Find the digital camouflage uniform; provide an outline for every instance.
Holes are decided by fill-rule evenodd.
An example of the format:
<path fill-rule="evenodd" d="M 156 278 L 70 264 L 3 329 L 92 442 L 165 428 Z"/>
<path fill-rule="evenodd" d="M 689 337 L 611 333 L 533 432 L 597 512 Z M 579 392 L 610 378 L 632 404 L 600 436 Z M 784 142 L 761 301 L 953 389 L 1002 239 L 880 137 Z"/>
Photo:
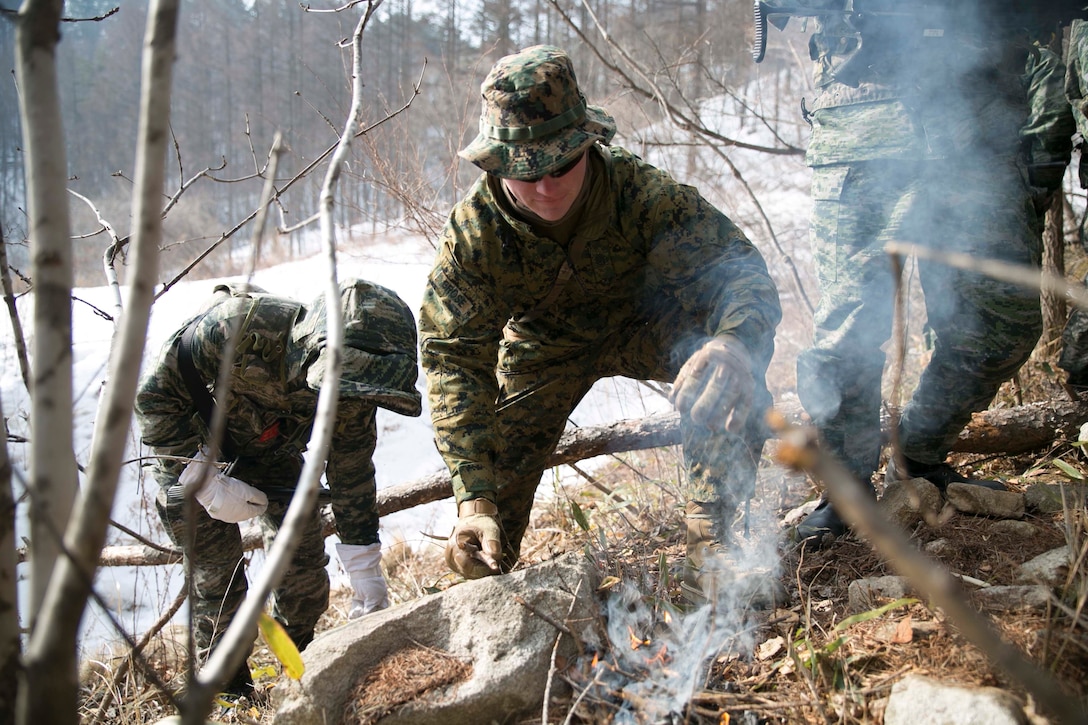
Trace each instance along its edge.
<path fill-rule="evenodd" d="M 781 315 L 777 292 L 759 252 L 732 222 L 698 193 L 619 147 L 588 146 L 590 191 L 576 228 L 554 239 L 515 215 L 496 175 L 484 174 L 451 213 L 425 292 L 420 316 L 421 348 L 436 443 L 450 470 L 457 502 L 483 497 L 497 503 L 506 540 L 504 567 L 515 563 L 546 460 L 558 442 L 569 414 L 598 378 L 615 375 L 671 382 L 687 358 L 712 336 L 735 336 L 750 350 L 756 387 L 753 409 L 742 437 L 712 433 L 682 418 L 682 436 L 690 473 L 690 497 L 729 511 L 750 496 L 765 435 L 762 412 L 771 404 L 764 377 L 773 349 L 773 333 Z M 565 259 L 574 271 L 545 310 L 538 307 L 552 292 Z"/>
<path fill-rule="evenodd" d="M 1037 213 L 1037 233 L 1041 235 L 1045 224 L 1045 214 L 1056 194 L 1060 189 L 1072 152 L 1072 137 L 1076 130 L 1073 113 L 1065 94 L 1066 68 L 1061 56 L 1046 47 L 1037 46 L 1029 53 L 1023 81 L 1027 90 L 1028 118 L 1020 133 L 1022 147 L 1027 165 L 1034 206 Z"/>
<path fill-rule="evenodd" d="M 268 548 L 277 531 L 303 467 L 303 453 L 313 425 L 320 381 L 324 371 L 325 315 L 324 296 L 309 305 L 258 291 L 243 291 L 220 285 L 197 318 L 191 349 L 193 365 L 210 391 L 217 376 L 221 355 L 233 326 L 242 325 L 231 376 L 225 449 L 235 465 L 229 474 L 259 489 L 280 489 L 281 496 L 269 495 L 268 511 L 258 519 Z M 416 372 L 416 328 L 410 311 L 392 291 L 360 280 L 341 283 L 345 308 L 344 358 L 336 423 L 325 472 L 332 496 L 332 506 L 341 540 L 349 545 L 378 543 L 379 522 L 372 457 L 376 444 L 376 404 L 407 415 L 419 415 L 421 398 L 414 388 Z M 166 341 L 157 360 L 142 377 L 135 402 L 143 442 L 156 457 L 152 471 L 160 487 L 156 506 L 172 540 L 184 551 L 192 572 L 194 595 L 190 602 L 196 624 L 195 640 L 202 651 L 208 650 L 227 626 L 247 592 L 240 526 L 211 518 L 199 504 L 192 504 L 194 547 L 186 544 L 185 508 L 178 478 L 190 459 L 208 440 L 208 431 L 179 369 L 178 349 L 190 319 Z M 320 512 L 315 505 L 291 563 L 273 597 L 273 612 L 300 649 L 311 641 L 315 624 L 328 605 L 329 583 Z"/>
<path fill-rule="evenodd" d="M 884 244 L 898 240 L 1015 264 L 1038 266 L 1041 252 L 1020 133 L 1028 117 L 1023 80 L 1026 54 L 975 33 L 967 42 L 958 34 L 975 32 L 957 27 L 942 46 L 912 48 L 918 55 L 905 55 L 884 37 L 865 62 L 851 66 L 853 86 L 839 81 L 843 66 L 855 56 L 866 41 L 844 15 L 818 17 L 811 45 L 816 62 L 815 81 L 819 94 L 811 106 L 812 135 L 806 160 L 813 169 L 812 235 L 821 297 L 816 314 L 813 346 L 798 359 L 798 393 L 829 446 L 861 480 L 868 481 L 879 461 L 881 380 L 886 357 L 881 347 L 891 334 L 894 277 Z M 1042 329 L 1038 293 L 936 262 L 918 260 L 919 278 L 926 297 L 928 324 L 935 334 L 933 355 L 901 417 L 898 436 L 905 457 L 925 465 L 941 464 L 972 412 L 986 408 L 1001 385 L 1027 359 Z M 825 8 L 843 8 L 844 2 L 800 3 Z"/>
<path fill-rule="evenodd" d="M 1088 156 L 1082 139 L 1088 138 L 1088 20 L 1074 20 L 1070 26 L 1067 56 L 1066 94 L 1075 120 L 1076 130 L 1081 138 L 1079 149 L 1081 153 L 1078 177 L 1081 188 L 1088 188 Z M 1088 311 L 1077 308 L 1072 311 L 1062 336 L 1062 350 L 1059 360 L 1059 366 L 1069 373 L 1068 383 L 1080 387 L 1088 387 Z M 1088 240 L 1081 238 L 1082 244 L 1088 245 Z"/>

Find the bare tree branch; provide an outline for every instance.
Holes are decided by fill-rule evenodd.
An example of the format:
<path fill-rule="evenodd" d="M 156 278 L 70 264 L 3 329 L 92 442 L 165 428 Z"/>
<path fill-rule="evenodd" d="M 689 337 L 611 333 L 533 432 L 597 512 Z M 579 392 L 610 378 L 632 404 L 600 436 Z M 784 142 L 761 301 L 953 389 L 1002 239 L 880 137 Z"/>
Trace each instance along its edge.
<path fill-rule="evenodd" d="M 114 263 L 116 257 L 121 248 L 121 242 L 113 226 L 103 217 L 95 204 L 88 198 L 69 188 L 69 193 L 82 201 L 91 209 L 100 225 L 109 235 L 111 242 L 103 256 L 104 271 L 108 285 L 113 293 L 114 303 L 114 312 L 113 319 L 115 326 L 119 322 L 123 308 L 119 282 Z"/>
<path fill-rule="evenodd" d="M 353 138 L 358 130 L 362 107 L 362 35 L 380 0 L 371 0 L 356 25 L 352 43 L 352 101 L 345 127 L 326 174 L 320 200 L 322 239 L 329 267 L 326 289 L 326 346 L 330 352 L 318 399 L 314 423 L 307 449 L 311 453 L 307 457 L 296 490 L 260 575 L 250 588 L 230 625 L 202 671 L 192 684 L 186 699 L 194 708 L 183 713 L 183 725 L 199 725 L 206 710 L 198 708 L 205 702 L 210 705 L 218 686 L 245 661 L 252 634 L 265 601 L 286 570 L 297 547 L 305 519 L 317 504 L 319 480 L 325 465 L 335 423 L 338 388 L 342 365 L 341 354 L 344 334 L 339 286 L 337 279 L 335 230 L 333 224 L 334 190 Z"/>
<path fill-rule="evenodd" d="M 32 634 L 61 547 L 51 532 L 64 531 L 77 491 L 76 469 L 72 441 L 72 311 L 71 307 L 72 267 L 66 171 L 67 167 L 56 66 L 56 47 L 63 2 L 59 0 L 26 0 L 17 18 L 17 75 L 21 89 L 20 110 L 25 145 L 28 217 L 35 288 L 31 419 L 34 435 L 31 444 L 31 475 L 29 512 L 31 542 L 29 623 Z"/>
<path fill-rule="evenodd" d="M 162 286 L 155 298 L 159 298 L 186 276 L 193 269 L 224 242 L 232 237 L 246 224 L 257 216 L 260 206 L 227 231 L 222 233 L 220 237 L 169 281 Z M 339 141 L 329 147 L 281 187 L 276 190 L 276 200 L 300 180 L 305 178 L 332 153 L 337 149 L 342 141 Z M 367 127 L 361 130 L 357 130 L 353 135 L 357 137 L 365 134 L 404 112 L 410 107 L 415 97 L 419 92 L 418 83 L 411 97 L 400 108 Z"/>
<path fill-rule="evenodd" d="M 29 392 L 30 389 L 30 368 L 25 338 L 17 307 L 7 256 L 7 245 L 4 239 L 2 227 L 0 227 L 0 282 L 3 286 L 4 298 L 13 332 L 13 341 L 24 385 Z"/>
<path fill-rule="evenodd" d="M 1064 276 L 1043 271 L 1036 267 L 1018 265 L 991 259 L 983 259 L 969 254 L 939 250 L 924 246 L 900 242 L 889 242 L 884 249 L 890 254 L 913 255 L 919 258 L 934 260 L 957 268 L 976 272 L 1003 281 L 1064 296 L 1076 306 L 1082 309 L 1088 309 L 1088 289 L 1084 285 L 1068 282 Z"/>
<path fill-rule="evenodd" d="M 165 176 L 165 144 L 167 139 L 178 0 L 156 0 L 150 4 L 144 48 L 141 108 L 137 148 L 134 214 L 137 229 L 133 279 L 129 287 L 129 303 L 122 324 L 118 346 L 112 351 L 104 414 L 97 419 L 88 482 L 71 522 L 67 522 L 64 545 L 67 556 L 59 560 L 44 596 L 39 614 L 43 625 L 32 630 L 24 659 L 26 687 L 20 694 L 20 718 L 22 723 L 76 723 L 77 717 L 76 646 L 81 615 L 91 591 L 93 576 L 104 541 L 120 472 L 124 443 L 129 430 L 139 368 L 147 335 L 161 232 L 160 198 Z M 52 414 L 68 428 L 67 439 L 48 428 L 35 426 L 35 442 L 48 447 L 56 460 L 60 451 L 71 453 L 71 371 L 67 375 L 68 395 Z M 55 195 L 65 198 L 48 211 L 67 219 L 64 174 L 51 180 Z M 48 78 L 34 76 L 31 84 L 24 80 L 22 86 L 36 89 L 49 85 Z M 59 117 L 59 104 L 52 108 L 54 127 Z M 59 2 L 52 8 L 55 34 L 55 18 L 59 13 Z M 35 384 L 35 405 L 43 395 Z M 35 376 L 43 361 L 35 356 Z M 53 147 L 64 147 L 54 136 Z M 66 296 L 71 294 L 70 271 Z M 36 275 L 39 291 L 43 281 Z M 45 326 L 36 328 L 40 337 Z M 37 119 L 50 126 L 49 119 Z"/>

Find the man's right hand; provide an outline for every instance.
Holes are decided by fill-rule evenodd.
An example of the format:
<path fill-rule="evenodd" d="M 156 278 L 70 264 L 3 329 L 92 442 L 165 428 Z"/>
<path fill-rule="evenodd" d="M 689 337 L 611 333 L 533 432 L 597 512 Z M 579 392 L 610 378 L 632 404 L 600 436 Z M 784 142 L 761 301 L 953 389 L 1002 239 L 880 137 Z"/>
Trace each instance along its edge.
<path fill-rule="evenodd" d="M 229 523 L 237 523 L 261 515 L 266 511 L 268 504 L 267 496 L 261 491 L 240 480 L 227 475 L 216 468 L 214 463 L 206 462 L 207 452 L 202 448 L 179 476 L 179 484 L 186 488 L 203 484 L 196 492 L 195 497 L 212 518 Z"/>
<path fill-rule="evenodd" d="M 475 499 L 459 503 L 458 512 L 459 518 L 448 540 L 446 550 L 446 562 L 451 569 L 469 579 L 477 579 L 500 573 L 501 545 L 501 531 L 497 506 L 487 499 Z"/>

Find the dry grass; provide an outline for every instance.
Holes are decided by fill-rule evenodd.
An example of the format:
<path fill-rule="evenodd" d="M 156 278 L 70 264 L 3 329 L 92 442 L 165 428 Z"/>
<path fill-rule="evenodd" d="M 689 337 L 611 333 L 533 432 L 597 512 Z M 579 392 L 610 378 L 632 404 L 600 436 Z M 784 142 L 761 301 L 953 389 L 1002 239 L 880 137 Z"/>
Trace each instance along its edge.
<path fill-rule="evenodd" d="M 350 699 L 342 720 L 343 725 L 371 725 L 392 712 L 399 706 L 424 696 L 433 690 L 468 680 L 472 675 L 472 665 L 446 653 L 423 647 L 412 647 L 394 653 L 386 657 L 368 672 L 361 676 Z"/>
<path fill-rule="evenodd" d="M 777 610 L 744 612 L 741 625 L 748 644 L 735 646 L 733 635 L 724 636 L 721 650 L 704 664 L 700 680 L 675 721 L 695 724 L 731 722 L 880 724 L 890 687 L 910 672 L 968 686 L 997 686 L 1029 699 L 1021 687 L 1006 678 L 938 612 L 918 601 L 840 630 L 835 627 L 848 617 L 847 588 L 854 579 L 895 573 L 866 543 L 848 535 L 824 551 L 797 551 L 777 528 L 787 513 L 816 494 L 811 481 L 776 464 L 774 440 L 768 444 L 752 511 L 753 534 L 772 533 L 779 537 L 780 579 L 789 593 L 789 602 Z M 673 651 L 657 646 L 691 607 L 681 597 L 676 578 L 683 560 L 681 461 L 678 448 L 667 448 L 615 456 L 610 463 L 560 478 L 557 470 L 542 485 L 519 567 L 527 567 L 569 551 L 588 550 L 599 564 L 605 599 L 619 582 L 634 583 L 650 617 L 639 641 L 667 667 Z M 1002 636 L 1055 676 L 1072 695 L 1088 696 L 1088 563 L 1088 512 L 1083 501 L 1070 501 L 1065 514 L 1029 518 L 1039 533 L 1027 541 L 1000 533 L 987 518 L 958 515 L 939 528 L 920 527 L 911 534 L 919 547 L 941 538 L 947 542 L 938 558 L 951 571 L 993 584 L 1014 584 L 1017 566 L 1035 555 L 1067 544 L 1078 554 L 1056 605 L 1048 612 L 1005 612 L 991 615 Z M 433 652 L 410 650 L 380 664 L 359 685 L 351 722 L 367 722 L 428 690 L 467 676 L 464 663 Z M 580 700 L 549 703 L 552 722 L 608 723 L 620 708 L 636 701 L 630 684 L 657 675 L 650 665 L 601 680 L 602 663 L 616 662 L 615 652 L 599 652 L 597 665 L 587 658 L 567 663 L 560 673 Z M 1002 477 L 1014 491 L 1040 480 L 1069 480 L 1071 473 L 1088 478 L 1087 457 L 1067 441 L 1056 441 L 1051 449 L 1017 457 L 958 456 L 954 462 L 968 471 Z M 90 667 L 85 680 L 84 723 L 112 684 L 116 703 L 102 722 L 132 724 L 152 722 L 170 712 L 168 701 L 135 672 L 111 683 L 117 660 Z M 417 549 L 401 544 L 391 546 L 384 561 L 394 605 L 439 591 L 457 583 L 442 561 L 443 541 Z M 1002 392 L 995 404 L 1010 405 L 1064 394 L 1052 365 L 1032 360 Z M 270 688 L 283 676 L 275 659 L 260 641 L 249 661 L 259 687 Z M 225 709 L 213 714 L 224 722 L 270 723 L 274 714 L 268 706 Z M 318 625 L 319 632 L 344 622 L 351 594 L 343 589 L 334 591 L 330 606 Z M 164 680 L 176 679 L 177 660 L 156 656 L 153 664 Z M 612 649 L 632 643 L 612 642 Z"/>

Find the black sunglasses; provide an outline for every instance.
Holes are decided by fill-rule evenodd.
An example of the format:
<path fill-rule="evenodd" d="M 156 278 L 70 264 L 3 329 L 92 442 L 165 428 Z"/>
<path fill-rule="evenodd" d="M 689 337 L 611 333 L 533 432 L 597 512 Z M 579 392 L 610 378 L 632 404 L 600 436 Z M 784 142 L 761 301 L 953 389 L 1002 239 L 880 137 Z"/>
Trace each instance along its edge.
<path fill-rule="evenodd" d="M 547 176 L 551 178 L 560 178 L 571 172 L 583 158 L 585 153 L 584 151 L 566 164 L 555 170 L 538 177 L 522 180 L 528 183 L 537 183 Z"/>

